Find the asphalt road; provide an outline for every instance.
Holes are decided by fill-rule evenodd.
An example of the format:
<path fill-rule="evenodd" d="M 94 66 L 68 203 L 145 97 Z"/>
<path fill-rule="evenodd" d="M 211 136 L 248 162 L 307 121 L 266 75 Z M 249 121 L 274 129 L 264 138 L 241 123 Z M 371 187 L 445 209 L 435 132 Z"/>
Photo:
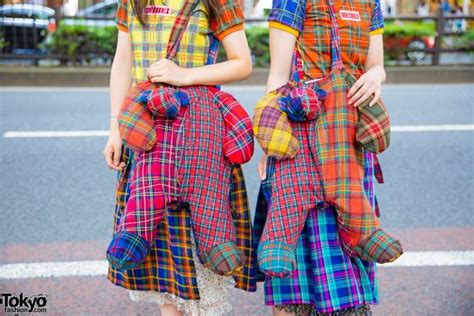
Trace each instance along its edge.
<path fill-rule="evenodd" d="M 108 92 L 104 89 L 72 89 L 0 88 L 0 263 L 87 260 L 104 259 L 103 252 L 112 231 L 112 225 L 115 173 L 107 169 L 101 154 L 106 137 L 26 138 L 5 138 L 5 132 L 13 131 L 107 130 L 108 126 Z M 391 149 L 380 156 L 386 184 L 376 186 L 384 227 L 400 235 L 408 251 L 439 251 L 474 250 L 474 160 L 474 134 L 472 130 L 457 131 L 393 132 Z M 376 315 L 474 315 L 474 266 L 443 265 L 438 267 L 415 267 L 380 269 L 380 287 L 382 304 L 374 309 Z M 102 276 L 12 280 L 0 280 L 0 292 L 47 292 L 57 300 L 50 305 L 54 314 L 149 314 L 157 309 L 151 305 L 137 306 L 129 301 L 123 290 L 108 284 Z M 384 87 L 383 95 L 395 126 L 467 124 L 474 124 L 474 84 L 458 85 L 420 85 Z M 258 294 L 237 294 L 234 298 L 234 315 L 260 315 L 269 313 L 269 309 L 263 307 L 261 288 Z M 257 151 L 253 160 L 244 166 L 251 205 L 254 206 L 259 183 L 256 172 L 256 164 L 261 152 Z M 263 94 L 263 88 L 229 88 L 251 113 L 256 100 Z M 114 304 L 111 296 L 120 298 L 120 302 Z M 82 296 L 83 304 L 76 298 Z"/>

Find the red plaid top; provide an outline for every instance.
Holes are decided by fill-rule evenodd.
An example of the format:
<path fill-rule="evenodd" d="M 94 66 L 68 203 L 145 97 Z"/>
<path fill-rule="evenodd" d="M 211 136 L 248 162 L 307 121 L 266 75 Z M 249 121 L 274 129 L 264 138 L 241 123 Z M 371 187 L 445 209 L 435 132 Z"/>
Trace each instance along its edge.
<path fill-rule="evenodd" d="M 331 22 L 328 0 L 274 0 L 269 19 L 270 27 L 281 29 L 291 33 L 298 37 L 297 47 L 302 57 L 305 76 L 309 78 L 319 78 L 329 73 L 331 69 Z M 379 0 L 334 0 L 339 27 L 342 58 L 346 70 L 358 76 L 363 73 L 371 35 L 377 35 L 383 32 L 384 23 Z"/>

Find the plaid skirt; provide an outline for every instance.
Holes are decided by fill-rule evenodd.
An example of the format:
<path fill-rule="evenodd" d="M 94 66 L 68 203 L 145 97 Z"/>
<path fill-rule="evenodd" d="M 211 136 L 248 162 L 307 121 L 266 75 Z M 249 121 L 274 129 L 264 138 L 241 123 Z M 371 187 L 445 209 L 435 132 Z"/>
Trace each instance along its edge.
<path fill-rule="evenodd" d="M 259 272 L 258 279 L 264 282 L 264 296 L 265 304 L 270 306 L 283 305 L 311 305 L 315 312 L 328 313 L 353 307 L 378 303 L 378 292 L 376 278 L 376 265 L 357 258 L 352 258 L 343 252 L 338 234 L 335 209 L 330 206 L 323 207 L 319 206 L 310 211 L 298 240 L 295 253 L 296 257 L 297 267 L 290 276 L 286 278 L 266 277 Z M 268 199 L 270 198 L 268 181 L 263 181 L 259 192 L 254 224 L 254 247 L 257 248 L 267 216 Z M 364 155 L 364 188 L 371 203 L 375 209 L 376 205 L 373 184 L 375 155 L 367 152 Z M 271 163 L 268 163 L 267 180 L 271 177 L 273 172 Z"/>

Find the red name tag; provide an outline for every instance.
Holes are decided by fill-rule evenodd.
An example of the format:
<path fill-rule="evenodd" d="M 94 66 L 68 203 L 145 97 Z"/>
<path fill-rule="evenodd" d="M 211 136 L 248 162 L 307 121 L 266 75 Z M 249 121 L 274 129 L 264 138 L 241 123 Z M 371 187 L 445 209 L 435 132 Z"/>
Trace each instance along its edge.
<path fill-rule="evenodd" d="M 355 11 L 341 10 L 339 11 L 341 19 L 344 20 L 355 21 L 360 22 L 361 20 L 359 13 L 360 12 Z"/>
<path fill-rule="evenodd" d="M 162 6 L 152 5 L 151 6 L 147 6 L 144 10 L 144 13 L 148 15 L 170 15 L 171 13 L 171 8 L 166 6 Z"/>

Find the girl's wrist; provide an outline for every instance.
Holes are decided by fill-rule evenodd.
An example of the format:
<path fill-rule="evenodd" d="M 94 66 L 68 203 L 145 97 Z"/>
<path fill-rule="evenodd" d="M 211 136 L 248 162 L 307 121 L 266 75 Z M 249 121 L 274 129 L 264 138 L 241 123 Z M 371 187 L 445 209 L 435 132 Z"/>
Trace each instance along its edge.
<path fill-rule="evenodd" d="M 184 86 L 193 85 L 199 84 L 197 82 L 196 83 L 195 72 L 193 68 L 181 68 L 182 72 L 182 75 L 184 79 Z"/>
<path fill-rule="evenodd" d="M 380 83 L 380 84 L 384 83 L 386 79 L 386 75 L 384 67 L 381 65 L 377 65 L 370 68 L 369 71 L 376 76 L 376 78 Z"/>
<path fill-rule="evenodd" d="M 112 117 L 111 115 L 110 120 L 110 130 L 113 131 L 117 130 L 118 132 L 119 126 L 117 117 Z"/>

